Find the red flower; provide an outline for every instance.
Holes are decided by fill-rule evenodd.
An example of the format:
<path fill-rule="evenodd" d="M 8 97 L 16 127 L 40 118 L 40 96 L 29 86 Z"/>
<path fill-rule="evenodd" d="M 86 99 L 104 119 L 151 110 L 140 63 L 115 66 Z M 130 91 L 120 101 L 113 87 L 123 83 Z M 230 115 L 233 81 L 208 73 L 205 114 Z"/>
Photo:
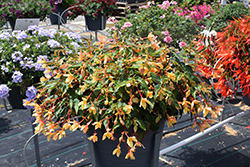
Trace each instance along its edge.
<path fill-rule="evenodd" d="M 102 9 L 105 9 L 105 6 L 102 6 Z"/>
<path fill-rule="evenodd" d="M 97 12 L 101 12 L 101 9 L 97 9 Z"/>
<path fill-rule="evenodd" d="M 99 13 L 94 13 L 93 16 L 97 16 L 98 14 Z"/>

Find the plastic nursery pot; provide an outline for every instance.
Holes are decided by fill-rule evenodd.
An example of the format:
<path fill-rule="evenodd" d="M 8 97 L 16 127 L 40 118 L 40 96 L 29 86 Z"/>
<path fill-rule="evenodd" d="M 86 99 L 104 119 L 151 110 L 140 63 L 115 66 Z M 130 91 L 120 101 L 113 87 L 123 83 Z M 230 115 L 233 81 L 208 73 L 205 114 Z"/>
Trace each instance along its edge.
<path fill-rule="evenodd" d="M 107 18 L 108 17 L 101 15 L 99 12 L 97 18 L 94 19 L 92 16 L 86 16 L 85 14 L 85 21 L 88 28 L 88 30 L 94 31 L 98 30 L 102 30 L 106 28 L 106 24 Z"/>
<path fill-rule="evenodd" d="M 25 96 L 21 95 L 20 91 L 20 87 L 18 86 L 14 87 L 12 87 L 9 93 L 9 95 L 8 100 L 13 110 L 14 109 L 24 109 L 25 107 L 23 105 L 23 101 L 24 97 Z"/>
<path fill-rule="evenodd" d="M 61 25 L 62 23 L 65 24 L 67 23 L 67 18 L 66 16 L 67 12 L 68 11 L 64 12 L 67 8 L 66 7 L 58 6 L 57 7 L 55 12 L 54 13 L 56 14 L 51 14 L 49 15 L 50 19 L 52 25 Z M 63 11 L 64 13 L 62 16 Z"/>
<path fill-rule="evenodd" d="M 107 139 L 103 141 L 102 138 L 103 132 L 99 129 L 97 132 L 98 141 L 94 143 L 91 141 L 89 141 L 89 145 L 91 154 L 91 156 L 93 167 L 158 167 L 159 155 L 159 150 L 163 132 L 164 124 L 165 126 L 165 121 L 162 119 L 160 122 L 160 127 L 156 133 L 155 133 L 150 130 L 149 129 L 142 141 L 143 146 L 144 145 L 145 149 L 142 147 L 136 147 L 136 149 L 134 153 L 135 159 L 136 160 L 125 159 L 128 150 L 124 143 L 122 142 L 120 146 L 122 151 L 119 157 L 116 157 L 118 156 L 112 154 L 113 150 L 117 147 L 119 140 L 118 140 L 120 136 L 119 132 L 114 135 L 116 139 L 115 141 L 109 140 Z M 93 131 L 89 131 L 86 135 L 91 136 L 93 133 Z"/>
<path fill-rule="evenodd" d="M 246 105 L 250 106 L 250 99 L 248 94 L 244 96 L 243 97 L 243 101 Z"/>

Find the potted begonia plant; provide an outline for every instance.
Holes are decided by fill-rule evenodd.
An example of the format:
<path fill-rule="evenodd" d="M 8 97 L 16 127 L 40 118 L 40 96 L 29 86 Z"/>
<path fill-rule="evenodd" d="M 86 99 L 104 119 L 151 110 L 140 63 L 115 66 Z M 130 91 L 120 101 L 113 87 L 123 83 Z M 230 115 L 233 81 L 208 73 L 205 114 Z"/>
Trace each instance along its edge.
<path fill-rule="evenodd" d="M 65 131 L 68 129 L 73 131 L 78 129 L 89 135 L 88 139 L 94 142 L 92 146 L 95 159 L 92 163 L 99 167 L 104 166 L 139 166 L 150 167 L 157 166 L 158 158 L 156 164 L 153 164 L 153 156 L 159 157 L 159 144 L 162 137 L 156 140 L 154 136 L 159 132 L 161 136 L 165 120 L 167 120 L 167 124 L 171 126 L 176 122 L 176 118 L 185 113 L 189 113 L 194 119 L 193 127 L 198 125 L 202 131 L 209 126 L 220 111 L 219 107 L 212 104 L 209 100 L 209 90 L 211 87 L 204 82 L 202 77 L 193 71 L 192 67 L 185 63 L 179 61 L 178 55 L 173 51 L 167 47 L 159 47 L 159 42 L 154 39 L 151 33 L 148 37 L 139 39 L 128 39 L 121 42 L 115 34 L 113 41 L 104 43 L 103 41 L 94 43 L 90 40 L 86 47 L 79 53 L 74 55 L 70 55 L 66 58 L 56 58 L 55 61 L 43 61 L 45 67 L 50 75 L 45 76 L 40 84 L 37 96 L 33 99 L 24 103 L 34 107 L 34 112 L 33 116 L 36 116 L 36 132 L 42 132 L 50 139 L 56 140 L 61 138 L 66 135 Z M 158 146 L 154 146 L 155 141 Z"/>
<path fill-rule="evenodd" d="M 50 13 L 52 8 L 47 0 L 37 0 L 39 1 L 33 0 L 9 0 L 11 1 L 6 1 L 0 4 L 0 18 L 4 20 L 4 22 L 5 24 L 8 20 L 10 24 L 12 29 L 13 30 L 15 26 L 15 20 L 18 18 L 36 18 L 42 21 L 45 20 L 46 16 Z"/>
<path fill-rule="evenodd" d="M 17 102 L 17 105 L 12 105 L 13 108 L 22 108 L 22 99 L 25 98 L 25 93 L 28 87 L 35 84 L 39 82 L 40 78 L 45 70 L 45 69 L 40 62 L 42 59 L 49 60 L 53 59 L 55 50 L 65 49 L 68 53 L 75 52 L 79 49 L 82 44 L 82 39 L 78 34 L 70 32 L 65 32 L 59 31 L 52 29 L 47 29 L 35 26 L 30 26 L 27 31 L 16 32 L 12 34 L 2 31 L 0 34 L 0 85 L 3 84 L 11 90 L 10 95 L 14 95 L 9 97 L 10 102 Z M 0 97 L 7 97 L 6 93 L 0 91 Z M 33 31 L 31 36 L 28 30 Z M 18 99 L 12 99 L 17 97 L 21 97 Z"/>
<path fill-rule="evenodd" d="M 221 29 L 221 32 L 214 33 L 207 36 L 200 36 L 199 40 L 195 42 L 196 46 L 194 51 L 193 49 L 191 53 L 194 53 L 197 60 L 196 67 L 197 70 L 206 77 L 216 79 L 217 82 L 214 83 L 214 88 L 224 97 L 229 97 L 233 98 L 235 93 L 237 93 L 239 89 L 242 91 L 245 98 L 250 95 L 250 88 L 249 71 L 250 67 L 249 56 L 250 39 L 249 35 L 250 31 L 250 16 L 248 15 L 243 17 L 236 20 L 230 22 L 226 28 Z"/>

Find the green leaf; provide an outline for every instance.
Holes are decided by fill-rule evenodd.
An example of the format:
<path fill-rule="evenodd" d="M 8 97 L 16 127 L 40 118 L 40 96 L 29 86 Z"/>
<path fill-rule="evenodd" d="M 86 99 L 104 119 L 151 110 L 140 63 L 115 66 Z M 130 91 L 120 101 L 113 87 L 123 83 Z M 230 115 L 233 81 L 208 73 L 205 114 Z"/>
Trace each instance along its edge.
<path fill-rule="evenodd" d="M 145 91 L 149 90 L 148 89 L 148 86 L 145 81 L 146 80 L 144 80 L 139 77 L 136 79 L 142 84 L 140 84 L 144 90 Z"/>
<path fill-rule="evenodd" d="M 147 127 L 142 120 L 140 120 L 137 118 L 135 119 L 136 121 L 139 125 L 139 127 L 145 131 L 147 130 Z"/>
<path fill-rule="evenodd" d="M 162 84 L 162 82 L 161 77 L 156 75 L 155 73 L 151 72 L 150 73 L 151 78 L 152 76 L 153 81 L 157 83 L 158 85 L 158 83 Z"/>
<path fill-rule="evenodd" d="M 78 105 L 80 101 L 76 98 L 75 100 L 74 98 L 74 108 L 76 112 L 76 114 L 78 114 L 79 106 L 80 105 Z"/>

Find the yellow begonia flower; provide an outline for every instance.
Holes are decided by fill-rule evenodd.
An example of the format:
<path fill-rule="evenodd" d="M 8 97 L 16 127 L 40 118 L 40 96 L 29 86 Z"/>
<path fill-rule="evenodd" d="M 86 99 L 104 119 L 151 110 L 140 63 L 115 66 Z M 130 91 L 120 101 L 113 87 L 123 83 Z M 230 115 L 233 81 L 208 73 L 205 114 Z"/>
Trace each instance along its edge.
<path fill-rule="evenodd" d="M 147 106 L 147 102 L 150 106 L 151 104 L 151 102 L 146 99 L 148 98 L 141 98 L 140 104 L 139 108 L 140 107 L 142 106 L 145 110 Z"/>
<path fill-rule="evenodd" d="M 98 130 L 96 129 L 101 128 L 101 123 L 100 122 L 96 122 L 92 124 L 95 125 L 95 130 Z"/>
<path fill-rule="evenodd" d="M 41 77 L 40 80 L 40 82 L 45 82 L 47 79 L 45 77 Z"/>
<path fill-rule="evenodd" d="M 116 153 L 117 157 L 119 157 L 121 153 L 120 146 L 116 146 L 118 147 L 113 151 L 113 155 L 115 155 Z"/>
<path fill-rule="evenodd" d="M 175 81 L 176 77 L 175 74 L 171 73 L 168 73 L 167 76 L 174 81 Z"/>
<path fill-rule="evenodd" d="M 66 80 L 65 83 L 70 84 L 71 84 L 71 82 L 75 79 L 73 75 L 71 73 Z"/>
<path fill-rule="evenodd" d="M 127 142 L 128 146 L 132 148 L 133 146 L 133 141 L 136 142 L 137 142 L 137 139 L 133 136 L 134 137 L 129 137 L 127 138 Z"/>
<path fill-rule="evenodd" d="M 104 133 L 103 136 L 102 140 L 104 140 L 106 139 L 106 137 L 109 139 L 113 137 L 112 133 L 108 132 Z"/>
<path fill-rule="evenodd" d="M 207 114 L 212 111 L 212 108 L 210 107 L 205 107 L 203 111 L 203 117 L 206 117 Z"/>
<path fill-rule="evenodd" d="M 87 99 L 82 97 L 82 101 L 78 104 L 78 106 L 82 105 L 82 110 L 84 110 L 87 106 Z"/>
<path fill-rule="evenodd" d="M 131 160 L 135 160 L 135 158 L 133 154 L 134 150 L 130 149 L 126 155 L 125 158 L 126 159 L 130 158 Z"/>
<path fill-rule="evenodd" d="M 147 91 L 147 97 L 152 98 L 153 98 L 153 91 Z"/>
<path fill-rule="evenodd" d="M 61 75 L 62 74 L 56 73 L 58 74 L 54 77 L 57 79 L 60 79 Z"/>
<path fill-rule="evenodd" d="M 94 77 L 96 76 L 91 75 L 90 76 L 92 79 L 92 83 L 94 83 L 98 81 L 98 78 Z"/>
<path fill-rule="evenodd" d="M 128 115 L 131 111 L 132 109 L 133 111 L 133 107 L 131 105 L 127 105 L 122 109 L 128 112 L 127 113 Z"/>
<path fill-rule="evenodd" d="M 94 114 L 95 115 L 96 114 L 96 110 L 94 106 L 91 106 L 88 110 L 89 112 Z"/>
<path fill-rule="evenodd" d="M 93 135 L 88 138 L 88 139 L 94 141 L 92 142 L 96 142 L 98 139 L 99 138 L 95 135 Z"/>
<path fill-rule="evenodd" d="M 80 127 L 79 122 L 75 121 L 74 121 L 73 125 L 70 127 L 70 131 L 74 131 L 78 129 Z"/>

